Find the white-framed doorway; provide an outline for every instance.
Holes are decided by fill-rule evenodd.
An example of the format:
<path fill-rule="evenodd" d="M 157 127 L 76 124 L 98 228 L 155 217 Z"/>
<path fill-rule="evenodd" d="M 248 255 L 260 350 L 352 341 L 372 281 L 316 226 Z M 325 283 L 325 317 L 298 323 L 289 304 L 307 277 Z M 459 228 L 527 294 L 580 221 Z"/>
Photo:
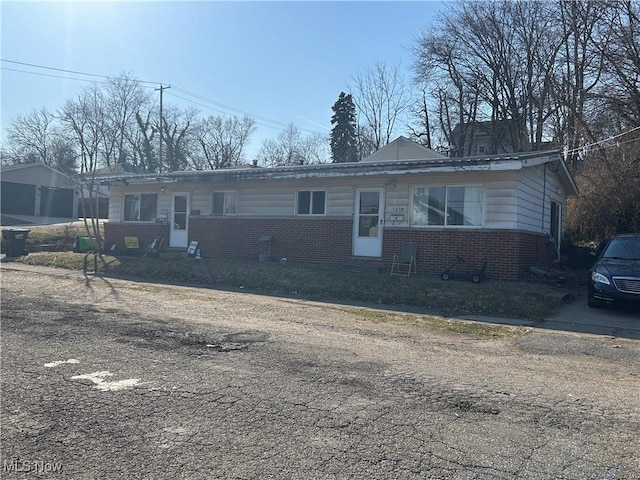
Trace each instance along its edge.
<path fill-rule="evenodd" d="M 382 257 L 383 221 L 384 223 L 384 187 L 368 187 L 366 188 L 357 188 L 354 214 L 353 233 L 353 256 Z"/>
<path fill-rule="evenodd" d="M 169 247 L 178 248 L 186 248 L 188 245 L 188 218 L 190 207 L 190 197 L 189 193 L 179 192 L 172 193 L 172 201 L 170 222 Z"/>

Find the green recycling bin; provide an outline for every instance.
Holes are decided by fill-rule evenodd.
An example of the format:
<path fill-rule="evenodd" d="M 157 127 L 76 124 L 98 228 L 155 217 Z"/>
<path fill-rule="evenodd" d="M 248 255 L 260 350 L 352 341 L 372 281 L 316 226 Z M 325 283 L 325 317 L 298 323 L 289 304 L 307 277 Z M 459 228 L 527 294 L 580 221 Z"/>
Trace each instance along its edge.
<path fill-rule="evenodd" d="M 76 236 L 74 240 L 73 247 L 73 251 L 82 253 L 91 252 L 95 250 L 95 238 L 87 236 Z"/>
<path fill-rule="evenodd" d="M 25 248 L 25 243 L 30 230 L 26 229 L 6 229 L 2 231 L 2 238 L 5 245 L 5 252 L 7 257 L 18 257 L 29 254 L 28 253 Z"/>

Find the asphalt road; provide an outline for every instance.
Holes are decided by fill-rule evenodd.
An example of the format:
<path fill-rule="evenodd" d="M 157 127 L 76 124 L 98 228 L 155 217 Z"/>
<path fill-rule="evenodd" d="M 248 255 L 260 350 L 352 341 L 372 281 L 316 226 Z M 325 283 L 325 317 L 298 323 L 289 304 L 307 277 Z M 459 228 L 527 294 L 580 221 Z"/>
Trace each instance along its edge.
<path fill-rule="evenodd" d="M 461 320 L 435 322 L 428 317 L 211 290 L 129 282 L 44 269 L 20 270 L 2 265 L 2 276 L 0 473 L 3 478 L 126 479 L 221 479 L 563 479 L 628 480 L 640 478 L 640 342 L 623 336 L 595 335 L 542 328 L 503 326 L 488 334 L 455 333 L 448 328 Z"/>

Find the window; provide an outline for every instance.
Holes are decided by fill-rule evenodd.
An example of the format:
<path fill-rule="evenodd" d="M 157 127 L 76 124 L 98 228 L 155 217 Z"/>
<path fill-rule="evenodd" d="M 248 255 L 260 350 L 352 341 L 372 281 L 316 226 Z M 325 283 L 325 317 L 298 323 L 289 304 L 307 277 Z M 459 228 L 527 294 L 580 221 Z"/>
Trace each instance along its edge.
<path fill-rule="evenodd" d="M 415 188 L 413 192 L 413 206 L 411 224 L 415 226 L 481 226 L 483 219 L 483 187 L 477 186 L 441 186 L 439 187 L 427 187 Z"/>
<path fill-rule="evenodd" d="M 237 211 L 237 196 L 236 192 L 214 192 L 213 197 L 213 204 L 212 213 L 215 215 L 235 215 Z"/>
<path fill-rule="evenodd" d="M 325 211 L 326 191 L 297 191 L 297 209 L 296 211 L 297 215 L 324 215 Z"/>
<path fill-rule="evenodd" d="M 137 194 L 133 195 L 124 195 L 124 208 L 123 221 L 154 221 L 157 216 L 157 194 Z"/>

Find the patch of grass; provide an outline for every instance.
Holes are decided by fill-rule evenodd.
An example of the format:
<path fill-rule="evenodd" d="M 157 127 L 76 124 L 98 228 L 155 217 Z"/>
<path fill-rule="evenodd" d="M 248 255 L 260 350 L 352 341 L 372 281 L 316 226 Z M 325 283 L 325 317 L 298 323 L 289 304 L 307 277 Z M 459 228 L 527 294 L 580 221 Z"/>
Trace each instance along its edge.
<path fill-rule="evenodd" d="M 198 260 L 191 258 L 150 258 L 102 255 L 97 262 L 97 271 L 117 276 L 226 288 L 243 288 L 260 292 L 284 295 L 299 294 L 312 299 L 346 301 L 382 305 L 403 305 L 422 308 L 444 316 L 481 315 L 533 320 L 542 320 L 562 304 L 556 297 L 527 288 L 525 283 L 521 289 L 514 289 L 512 285 L 503 286 L 496 282 L 485 282 L 478 284 L 467 282 L 444 282 L 439 279 L 418 277 L 409 278 L 379 274 L 353 272 L 329 268 L 292 264 L 282 265 L 278 263 L 205 258 Z M 88 258 L 88 269 L 93 271 L 93 255 L 65 252 L 35 253 L 16 261 L 33 264 L 78 270 L 82 270 Z"/>
<path fill-rule="evenodd" d="M 433 327 L 442 330 L 451 332 L 483 337 L 493 337 L 508 338 L 520 336 L 525 332 L 522 328 L 504 326 L 467 321 L 452 321 L 445 318 L 437 317 L 428 317 L 427 322 Z"/>
<path fill-rule="evenodd" d="M 394 312 L 387 312 L 379 310 L 336 307 L 340 310 L 351 314 L 357 316 L 370 322 L 383 323 L 390 323 L 397 322 L 403 324 L 409 323 L 418 324 L 427 324 L 434 329 L 479 337 L 503 338 L 520 336 L 524 334 L 526 330 L 521 327 L 514 327 L 460 320 L 451 320 L 439 316 L 429 315 L 407 314 L 401 314 Z"/>

